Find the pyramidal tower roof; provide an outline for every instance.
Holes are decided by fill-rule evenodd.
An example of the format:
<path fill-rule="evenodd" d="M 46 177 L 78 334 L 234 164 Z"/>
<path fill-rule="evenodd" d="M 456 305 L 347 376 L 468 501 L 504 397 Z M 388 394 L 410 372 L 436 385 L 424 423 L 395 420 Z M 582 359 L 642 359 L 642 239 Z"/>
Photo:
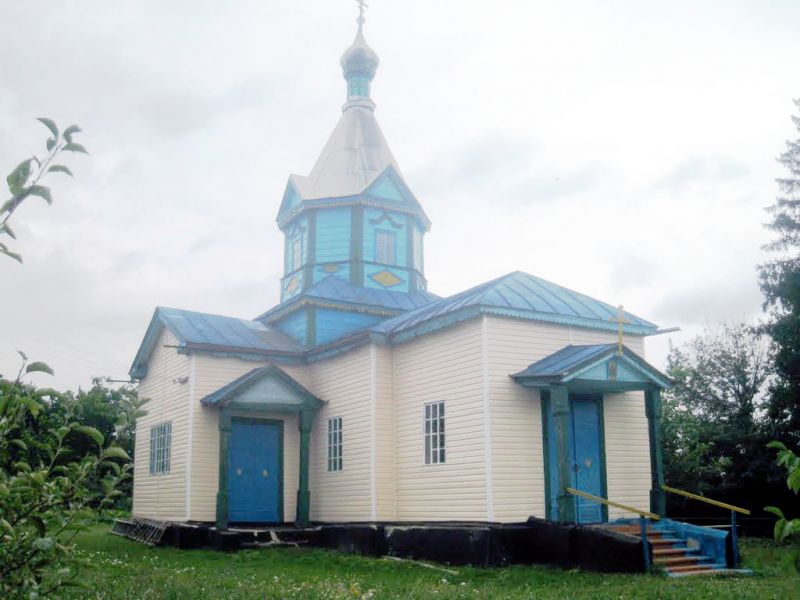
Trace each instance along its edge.
<path fill-rule="evenodd" d="M 310 173 L 307 177 L 292 174 L 290 180 L 303 200 L 346 197 L 361 194 L 390 166 L 399 179 L 405 183 L 396 160 L 392 153 L 375 117 L 375 105 L 370 96 L 370 86 L 380 61 L 376 53 L 366 43 L 363 31 L 364 20 L 363 8 L 358 20 L 358 29 L 353 43 L 343 54 L 340 62 L 347 85 L 347 100 L 342 109 L 343 113 Z"/>

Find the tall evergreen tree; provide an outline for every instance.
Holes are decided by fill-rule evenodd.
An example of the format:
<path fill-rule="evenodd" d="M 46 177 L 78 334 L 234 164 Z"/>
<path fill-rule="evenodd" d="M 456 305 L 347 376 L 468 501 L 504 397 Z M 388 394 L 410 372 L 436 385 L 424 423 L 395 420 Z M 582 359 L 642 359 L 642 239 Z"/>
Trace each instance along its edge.
<path fill-rule="evenodd" d="M 769 320 L 766 329 L 777 345 L 776 363 L 777 379 L 772 387 L 770 401 L 768 405 L 768 417 L 773 424 L 775 437 L 794 445 L 800 444 L 800 137 L 793 141 L 786 141 L 787 148 L 778 158 L 778 162 L 784 166 L 788 172 L 785 177 L 777 179 L 779 194 L 775 203 L 768 209 L 772 220 L 765 226 L 775 234 L 774 240 L 764 247 L 775 257 L 760 267 L 760 285 L 765 297 L 765 308 L 769 313 Z M 800 115 L 791 117 L 800 135 Z M 800 98 L 794 102 L 800 110 Z"/>

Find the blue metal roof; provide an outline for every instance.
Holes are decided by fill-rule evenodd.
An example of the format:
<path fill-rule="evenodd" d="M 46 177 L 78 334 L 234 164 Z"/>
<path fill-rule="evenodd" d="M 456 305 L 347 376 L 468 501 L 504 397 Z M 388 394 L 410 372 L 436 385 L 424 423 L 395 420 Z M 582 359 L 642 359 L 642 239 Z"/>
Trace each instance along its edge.
<path fill-rule="evenodd" d="M 289 300 L 271 309 L 257 318 L 259 320 L 268 320 L 273 316 L 279 313 L 283 313 L 291 307 L 305 299 L 311 299 L 353 305 L 386 309 L 396 312 L 407 312 L 428 305 L 440 299 L 438 295 L 422 290 L 408 293 L 395 291 L 369 288 L 354 285 L 348 281 L 333 275 L 329 275 L 311 287 Z"/>
<path fill-rule="evenodd" d="M 301 354 L 307 349 L 302 344 L 275 328 L 261 322 L 171 308 L 157 307 L 131 369 L 131 377 L 140 377 L 155 343 L 162 326 L 167 328 L 179 341 L 180 346 L 189 349 L 230 350 L 261 354 Z"/>
<path fill-rule="evenodd" d="M 393 336 L 412 337 L 415 330 L 425 333 L 458 321 L 460 317 L 468 318 L 483 313 L 606 330 L 616 330 L 618 309 L 608 304 L 526 273 L 517 271 L 383 322 L 371 330 Z M 650 335 L 656 332 L 657 326 L 626 311 L 623 329 L 626 333 L 637 335 Z"/>
<path fill-rule="evenodd" d="M 642 389 L 647 385 L 656 385 L 663 388 L 671 387 L 672 380 L 628 348 L 623 345 L 621 353 L 618 344 L 600 344 L 598 345 L 569 345 L 554 353 L 533 363 L 523 370 L 512 375 L 515 380 L 524 385 L 538 386 L 572 382 L 583 380 L 597 382 L 601 380 L 605 384 L 630 389 Z M 603 365 L 611 359 L 632 367 L 632 371 L 624 372 L 620 366 L 619 380 L 616 374 L 611 378 Z M 600 372 L 595 371 L 600 366 Z"/>
<path fill-rule="evenodd" d="M 559 377 L 569 374 L 572 370 L 589 362 L 600 358 L 604 353 L 617 351 L 617 344 L 601 344 L 597 345 L 569 345 L 554 353 L 530 365 L 524 370 L 513 375 L 515 378 L 530 377 L 540 377 L 544 378 Z"/>

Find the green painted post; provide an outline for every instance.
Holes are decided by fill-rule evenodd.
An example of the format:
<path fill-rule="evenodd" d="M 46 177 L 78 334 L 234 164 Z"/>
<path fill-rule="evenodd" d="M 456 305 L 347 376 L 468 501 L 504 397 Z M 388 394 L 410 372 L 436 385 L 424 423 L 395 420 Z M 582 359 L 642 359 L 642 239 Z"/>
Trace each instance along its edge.
<path fill-rule="evenodd" d="M 298 416 L 298 423 L 301 436 L 300 441 L 299 487 L 297 494 L 297 504 L 296 525 L 300 527 L 305 527 L 309 525 L 310 503 L 309 478 L 310 448 L 310 441 L 312 425 L 314 414 L 312 411 L 301 411 Z"/>
<path fill-rule="evenodd" d="M 363 250 L 364 226 L 364 210 L 363 206 L 354 206 L 352 210 L 351 223 L 350 275 L 350 279 L 353 284 L 359 286 L 364 286 Z"/>
<path fill-rule="evenodd" d="M 644 516 L 640 516 L 639 520 L 640 530 L 640 534 L 642 542 L 643 560 L 644 572 L 649 572 L 651 567 L 650 552 L 650 546 L 647 534 L 647 522 Z"/>
<path fill-rule="evenodd" d="M 311 210 L 308 214 L 308 242 L 306 246 L 306 261 L 304 269 L 303 284 L 303 290 L 310 288 L 314 283 L 314 270 L 316 263 L 316 224 L 317 210 Z"/>
<path fill-rule="evenodd" d="M 556 459 L 559 476 L 560 488 L 558 499 L 558 521 L 563 522 L 574 522 L 576 514 L 574 497 L 565 491 L 566 487 L 570 486 L 572 478 L 572 465 L 570 459 L 569 433 L 570 429 L 570 407 L 567 387 L 563 385 L 556 385 L 551 387 L 550 396 L 555 425 L 556 447 Z"/>
<path fill-rule="evenodd" d="M 317 334 L 316 315 L 317 317 L 316 307 L 312 306 L 306 306 L 306 345 L 311 347 L 316 345 Z"/>
<path fill-rule="evenodd" d="M 651 469 L 650 511 L 661 516 L 666 516 L 666 494 L 663 489 L 665 483 L 664 477 L 661 430 L 661 393 L 659 388 L 648 388 L 645 392 L 645 408 L 648 421 Z"/>
<path fill-rule="evenodd" d="M 216 526 L 218 530 L 223 531 L 228 529 L 229 521 L 228 517 L 229 513 L 228 508 L 228 482 L 229 478 L 228 467 L 228 460 L 229 444 L 231 429 L 231 413 L 229 407 L 223 407 L 220 412 L 219 417 L 219 467 L 216 520 Z"/>
<path fill-rule="evenodd" d="M 732 560 L 732 568 L 736 569 L 739 568 L 739 556 L 738 539 L 736 517 L 736 511 L 731 510 L 731 536 L 732 554 L 731 553 Z"/>

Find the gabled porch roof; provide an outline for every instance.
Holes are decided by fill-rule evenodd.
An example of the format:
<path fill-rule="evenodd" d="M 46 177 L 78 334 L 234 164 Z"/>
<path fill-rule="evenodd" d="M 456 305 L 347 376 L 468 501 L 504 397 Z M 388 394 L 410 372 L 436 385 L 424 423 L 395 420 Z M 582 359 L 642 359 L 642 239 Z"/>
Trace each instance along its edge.
<path fill-rule="evenodd" d="M 268 410 L 287 412 L 298 412 L 306 410 L 315 410 L 322 406 L 323 401 L 313 394 L 282 369 L 273 363 L 252 370 L 214 392 L 201 399 L 202 405 L 224 407 L 229 406 L 239 409 Z"/>
<path fill-rule="evenodd" d="M 600 391 L 617 392 L 633 390 L 641 390 L 654 387 L 662 389 L 671 387 L 672 380 L 628 348 L 617 344 L 601 344 L 599 345 L 570 345 L 530 365 L 524 370 L 511 375 L 516 382 L 528 387 L 546 387 L 554 385 L 565 385 L 576 391 Z"/>

